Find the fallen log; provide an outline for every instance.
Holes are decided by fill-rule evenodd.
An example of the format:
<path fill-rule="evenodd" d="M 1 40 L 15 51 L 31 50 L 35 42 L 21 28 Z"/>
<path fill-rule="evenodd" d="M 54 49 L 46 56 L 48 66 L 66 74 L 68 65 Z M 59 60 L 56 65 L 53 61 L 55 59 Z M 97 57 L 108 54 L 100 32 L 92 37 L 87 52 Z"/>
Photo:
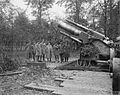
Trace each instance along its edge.
<path fill-rule="evenodd" d="M 0 75 L 1 76 L 10 76 L 14 75 L 21 74 L 24 72 L 22 71 L 19 71 L 15 72 L 9 72 L 1 74 Z"/>
<path fill-rule="evenodd" d="M 37 90 L 42 91 L 52 91 L 52 93 L 55 89 L 59 89 L 61 87 L 57 87 L 48 85 L 39 84 L 35 83 L 31 83 L 29 84 L 24 86 L 24 88 Z"/>

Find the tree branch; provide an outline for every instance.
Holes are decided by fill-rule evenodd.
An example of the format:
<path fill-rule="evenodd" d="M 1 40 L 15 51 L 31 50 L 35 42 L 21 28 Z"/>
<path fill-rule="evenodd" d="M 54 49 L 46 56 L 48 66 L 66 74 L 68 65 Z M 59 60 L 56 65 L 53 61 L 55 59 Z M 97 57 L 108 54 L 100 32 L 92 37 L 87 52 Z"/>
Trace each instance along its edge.
<path fill-rule="evenodd" d="M 103 11 L 104 9 L 104 8 L 101 4 L 99 0 L 98 1 L 98 3 L 102 9 Z"/>
<path fill-rule="evenodd" d="M 23 12 L 24 14 L 26 12 L 29 6 L 31 0 L 29 0 L 26 8 Z"/>

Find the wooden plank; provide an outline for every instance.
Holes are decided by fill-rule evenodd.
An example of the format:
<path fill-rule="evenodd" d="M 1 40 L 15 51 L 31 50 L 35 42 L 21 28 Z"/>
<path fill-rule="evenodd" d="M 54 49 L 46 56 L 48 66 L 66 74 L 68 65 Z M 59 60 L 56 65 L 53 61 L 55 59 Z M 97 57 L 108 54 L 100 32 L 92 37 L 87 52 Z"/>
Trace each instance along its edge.
<path fill-rule="evenodd" d="M 45 62 L 27 62 L 27 66 L 41 66 L 39 67 L 46 68 L 47 67 Z"/>
<path fill-rule="evenodd" d="M 73 78 L 71 77 L 67 78 L 63 78 L 59 77 L 61 78 L 56 78 L 53 80 L 57 81 L 61 81 L 62 82 L 66 80 L 73 80 Z"/>
<path fill-rule="evenodd" d="M 108 64 L 108 61 L 98 60 L 95 61 L 98 63 Z"/>
<path fill-rule="evenodd" d="M 59 95 L 110 95 L 110 93 L 109 92 L 105 92 L 97 91 L 89 89 L 83 88 L 78 88 L 70 87 L 72 88 L 68 87 L 56 87 L 48 85 L 45 85 L 41 84 L 37 85 L 34 83 L 32 83 L 24 86 L 25 88 L 37 90 L 42 91 L 52 91 L 52 93 L 56 95 L 56 94 Z"/>
<path fill-rule="evenodd" d="M 25 88 L 38 90 L 43 91 L 54 91 L 56 89 L 60 89 L 60 87 L 58 87 L 47 85 L 41 84 L 31 83 L 29 84 L 24 86 Z"/>
<path fill-rule="evenodd" d="M 21 74 L 24 72 L 22 71 L 19 71 L 15 72 L 10 72 L 2 74 L 0 74 L 0 76 L 10 76 L 14 75 Z"/>
<path fill-rule="evenodd" d="M 36 65 L 47 64 L 44 62 L 36 62 L 32 61 L 34 62 L 27 62 L 28 65 Z"/>
<path fill-rule="evenodd" d="M 62 82 L 67 79 L 60 78 L 56 78 L 53 80 L 58 81 L 62 81 Z"/>

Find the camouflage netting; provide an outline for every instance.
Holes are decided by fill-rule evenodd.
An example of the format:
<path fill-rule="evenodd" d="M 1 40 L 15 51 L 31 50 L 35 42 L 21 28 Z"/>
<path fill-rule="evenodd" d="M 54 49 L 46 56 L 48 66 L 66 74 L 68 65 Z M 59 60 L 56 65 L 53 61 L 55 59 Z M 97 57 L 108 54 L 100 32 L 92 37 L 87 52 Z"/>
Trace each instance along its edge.
<path fill-rule="evenodd" d="M 86 46 L 85 44 L 82 48 L 81 46 L 81 56 L 84 57 L 89 57 L 96 56 L 99 52 L 99 51 L 94 45 L 88 44 Z"/>

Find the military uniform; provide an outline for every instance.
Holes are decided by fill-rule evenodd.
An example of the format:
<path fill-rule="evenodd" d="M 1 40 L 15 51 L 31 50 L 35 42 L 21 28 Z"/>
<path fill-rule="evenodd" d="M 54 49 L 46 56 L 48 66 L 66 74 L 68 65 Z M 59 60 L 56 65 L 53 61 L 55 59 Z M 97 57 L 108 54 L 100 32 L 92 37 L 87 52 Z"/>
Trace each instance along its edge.
<path fill-rule="evenodd" d="M 41 44 L 42 52 L 42 57 L 43 61 L 45 61 L 46 49 L 46 44 L 44 43 Z"/>
<path fill-rule="evenodd" d="M 60 45 L 59 56 L 60 54 L 60 59 L 61 63 L 64 62 L 64 53 L 65 55 L 64 43 L 61 43 Z"/>
<path fill-rule="evenodd" d="M 49 43 L 46 47 L 47 54 L 46 55 L 48 61 L 51 61 L 52 57 L 53 49 L 51 44 Z"/>
<path fill-rule="evenodd" d="M 59 46 L 58 45 L 54 45 L 53 48 L 54 55 L 55 57 L 55 61 L 59 61 Z"/>

